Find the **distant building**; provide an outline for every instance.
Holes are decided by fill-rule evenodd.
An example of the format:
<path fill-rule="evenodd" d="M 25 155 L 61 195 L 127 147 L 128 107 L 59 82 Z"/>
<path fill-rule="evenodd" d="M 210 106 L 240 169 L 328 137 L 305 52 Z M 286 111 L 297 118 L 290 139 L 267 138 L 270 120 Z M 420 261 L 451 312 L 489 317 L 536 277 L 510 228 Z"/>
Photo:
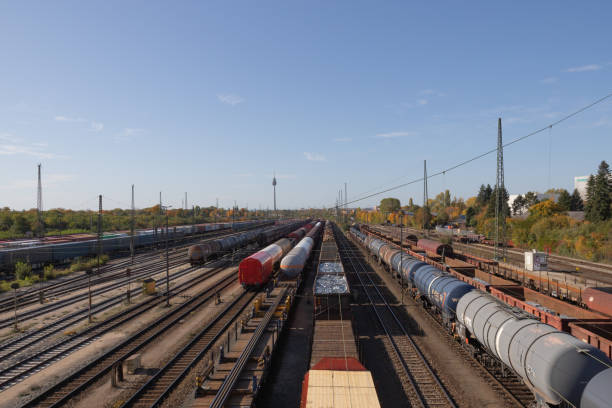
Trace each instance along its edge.
<path fill-rule="evenodd" d="M 586 192 L 588 180 L 590 176 L 591 175 L 586 175 L 588 176 L 582 176 L 574 177 L 574 188 L 578 191 L 580 195 L 583 200 L 586 200 Z"/>
<path fill-rule="evenodd" d="M 537 198 L 540 202 L 549 200 L 553 200 L 555 203 L 559 201 L 558 200 L 560 195 L 559 193 L 537 193 Z"/>

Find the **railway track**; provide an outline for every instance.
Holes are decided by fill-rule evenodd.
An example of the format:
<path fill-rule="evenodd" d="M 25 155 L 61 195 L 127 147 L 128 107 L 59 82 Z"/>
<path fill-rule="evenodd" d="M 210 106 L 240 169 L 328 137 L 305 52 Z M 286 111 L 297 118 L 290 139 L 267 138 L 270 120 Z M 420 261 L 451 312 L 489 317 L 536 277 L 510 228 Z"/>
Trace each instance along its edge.
<path fill-rule="evenodd" d="M 211 322 L 205 327 L 184 347 L 120 407 L 157 407 L 170 394 L 187 374 L 214 345 L 217 341 L 238 318 L 258 293 L 254 292 L 243 291 L 240 296 L 231 303 Z"/>
<path fill-rule="evenodd" d="M 134 281 L 143 278 L 165 271 L 165 260 L 161 259 L 158 260 L 149 258 L 151 263 L 142 264 L 133 268 L 129 278 L 126 276 L 125 271 L 110 277 L 105 277 L 97 283 L 112 281 L 113 283 L 102 288 L 97 288 L 92 291 L 92 296 L 96 296 L 118 288 L 125 284 L 130 280 Z M 22 322 L 27 319 L 39 316 L 53 311 L 66 306 L 83 300 L 88 297 L 88 293 L 82 293 L 72 297 L 60 300 L 22 313 L 17 315 L 17 321 Z M 185 255 L 181 250 L 177 250 L 170 256 L 170 267 L 172 268 L 185 263 L 184 259 Z M 61 288 L 61 293 L 52 293 L 53 296 L 58 296 L 64 293 L 69 293 L 77 290 L 81 290 L 88 287 L 87 281 L 77 283 L 76 286 Z M 12 315 L 0 321 L 0 329 L 13 325 L 15 321 Z M 6 309 L 0 309 L 0 313 L 14 310 L 14 300 L 10 299 L 6 301 L 11 305 L 4 308 Z M 30 304 L 39 302 L 31 299 L 27 302 Z M 25 305 L 18 302 L 17 308 L 23 307 Z M 223 235 L 228 236 L 241 233 L 242 232 Z M 116 276 L 121 276 L 120 280 L 116 281 Z M 218 235 L 210 239 L 216 239 Z"/>
<path fill-rule="evenodd" d="M 269 308 L 255 330 L 248 343 L 242 351 L 234 366 L 221 385 L 212 402 L 209 408 L 222 408 L 228 400 L 237 382 L 250 359 L 255 348 L 261 339 L 280 303 L 287 293 L 288 289 L 286 286 L 276 298 L 274 302 Z"/>
<path fill-rule="evenodd" d="M 431 311 L 427 309 L 423 309 L 426 313 L 422 314 L 430 321 L 432 327 L 437 330 L 440 338 L 457 354 L 463 357 L 464 361 L 491 384 L 494 389 L 512 406 L 528 408 L 533 406 L 533 394 L 525 384 L 513 373 L 509 369 L 503 370 L 493 359 L 486 355 L 481 358 L 476 357 L 453 337 L 448 335 L 448 331 Z M 400 291 L 399 283 L 393 280 L 393 284 L 397 285 Z"/>
<path fill-rule="evenodd" d="M 25 320 L 40 316 L 75 303 L 79 302 L 88 298 L 88 293 L 84 292 L 79 294 L 44 305 L 44 306 L 17 314 L 17 322 L 24 322 Z M 140 270 L 132 273 L 129 279 L 134 282 L 140 279 L 145 278 L 165 271 L 165 265 L 160 264 L 150 268 L 143 268 Z M 129 278 L 124 278 L 100 288 L 92 289 L 92 297 L 101 295 L 126 285 Z M 10 317 L 0 320 L 0 329 L 14 325 L 15 321 L 13 317 Z M 177 260 L 170 264 L 170 269 L 185 263 L 181 260 Z M 110 298 L 97 305 L 111 302 Z"/>
<path fill-rule="evenodd" d="M 201 307 L 213 300 L 219 292 L 237 282 L 237 274 L 230 274 L 207 289 L 194 296 L 179 306 L 160 317 L 112 348 L 96 359 L 28 402 L 23 406 L 28 407 L 59 407 L 78 395 L 91 385 L 111 371 L 113 367 L 164 334 L 182 320 Z"/>
<path fill-rule="evenodd" d="M 81 275 L 61 280 L 58 282 L 49 283 L 41 288 L 39 285 L 33 285 L 27 289 L 18 291 L 17 296 L 18 307 L 22 307 L 37 303 L 39 302 L 39 293 L 42 289 L 46 296 L 60 296 L 73 291 L 88 287 L 87 274 L 79 274 Z M 163 250 L 156 250 L 136 255 L 132 264 L 131 258 L 121 260 L 100 267 L 100 272 L 93 277 L 91 284 L 96 285 L 100 284 L 120 278 L 126 278 L 126 273 L 125 268 L 131 267 L 133 273 L 138 268 L 145 267 L 147 263 L 165 262 L 165 260 L 154 258 L 157 256 L 165 255 L 165 249 Z M 170 249 L 169 254 L 170 259 L 174 260 L 184 256 L 184 250 L 193 243 L 197 239 L 193 239 L 185 244 L 181 244 Z M 14 307 L 14 299 L 13 294 L 7 294 L 0 301 L 0 313 L 12 311 Z M 225 232 L 212 235 L 206 235 L 206 239 L 202 242 L 222 237 L 234 235 L 240 233 L 229 233 Z M 117 273 L 110 273 L 119 270 L 121 270 Z"/>
<path fill-rule="evenodd" d="M 165 297 L 158 296 L 147 300 L 82 331 L 74 336 L 61 339 L 45 348 L 17 361 L 12 361 L 10 366 L 0 371 L 0 392 L 14 385 L 77 350 L 89 344 L 104 334 L 152 309 L 165 301 Z M 213 276 L 225 267 L 221 266 L 210 270 L 196 277 L 173 288 L 172 293 L 176 295 L 185 291 Z"/>
<path fill-rule="evenodd" d="M 548 259 L 549 265 L 552 271 L 561 272 L 569 272 L 573 273 L 586 271 L 596 273 L 598 277 L 595 279 L 600 279 L 607 283 L 612 283 L 612 265 L 610 265 L 572 258 L 562 256 L 553 254 L 549 254 Z M 492 247 L 481 244 L 469 244 L 453 242 L 453 245 L 460 249 L 470 252 L 475 255 L 492 258 L 494 251 Z M 512 262 L 519 263 L 524 263 L 524 253 L 507 247 L 507 256 Z"/>
<path fill-rule="evenodd" d="M 361 287 L 377 320 L 384 332 L 393 350 L 395 359 L 403 369 L 400 378 L 405 382 L 409 383 L 414 395 L 415 403 L 423 407 L 456 407 L 455 402 L 442 383 L 388 302 L 385 296 L 378 287 L 373 280 L 371 274 L 375 274 L 362 258 L 354 256 L 355 252 L 350 247 L 350 242 L 339 232 L 336 237 L 343 262 L 358 280 Z"/>
<path fill-rule="evenodd" d="M 7 341 L 0 345 L 0 358 L 5 361 L 40 341 L 58 333 L 87 318 L 88 314 L 88 309 L 76 311 L 49 323 L 39 329 L 27 332 L 22 336 Z M 92 306 L 92 314 L 96 314 L 122 303 L 125 299 L 125 294 L 120 294 Z M 172 281 L 185 275 L 193 271 L 192 267 L 170 275 L 170 280 Z M 136 288 L 131 291 L 132 296 L 139 294 L 143 288 Z"/>

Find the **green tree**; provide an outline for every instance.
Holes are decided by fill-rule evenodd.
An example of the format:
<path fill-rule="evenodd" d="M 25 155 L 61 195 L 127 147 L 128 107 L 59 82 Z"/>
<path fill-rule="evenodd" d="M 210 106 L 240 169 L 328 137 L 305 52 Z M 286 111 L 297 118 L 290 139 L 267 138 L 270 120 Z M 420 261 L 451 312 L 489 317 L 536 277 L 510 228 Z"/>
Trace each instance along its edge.
<path fill-rule="evenodd" d="M 13 224 L 13 220 L 9 211 L 2 211 L 0 214 L 0 230 L 5 231 L 6 231 L 10 230 Z"/>
<path fill-rule="evenodd" d="M 400 202 L 398 199 L 394 198 L 385 198 L 381 200 L 380 205 L 380 211 L 385 214 L 387 214 L 398 211 L 400 208 Z"/>
<path fill-rule="evenodd" d="M 466 225 L 469 226 L 474 226 L 476 225 L 476 221 L 475 217 L 477 213 L 474 207 L 471 206 L 467 208 L 466 213 Z"/>
<path fill-rule="evenodd" d="M 540 202 L 538 198 L 537 197 L 537 193 L 531 191 L 526 193 L 524 197 L 525 201 L 525 206 L 528 208 Z"/>
<path fill-rule="evenodd" d="M 515 199 L 512 204 L 512 211 L 514 215 L 517 215 L 521 213 L 524 208 L 526 204 L 525 198 L 521 195 L 518 195 Z"/>
<path fill-rule="evenodd" d="M 487 205 L 492 197 L 493 191 L 493 190 L 489 184 L 485 187 L 483 183 L 480 188 L 476 200 L 478 205 L 482 206 Z"/>
<path fill-rule="evenodd" d="M 18 279 L 22 280 L 28 278 L 31 274 L 32 269 L 31 265 L 25 262 L 19 261 L 17 261 L 15 265 L 15 274 L 17 278 Z"/>
<path fill-rule="evenodd" d="M 449 216 L 445 211 L 441 211 L 437 214 L 436 219 L 436 223 L 437 225 L 441 225 L 443 226 L 447 224 L 449 220 Z"/>
<path fill-rule="evenodd" d="M 444 207 L 446 207 L 450 206 L 451 202 L 450 192 L 447 188 L 444 193 Z"/>
<path fill-rule="evenodd" d="M 584 204 L 580 194 L 577 189 L 574 189 L 574 190 L 571 197 L 571 205 L 570 210 L 573 211 L 583 211 L 584 209 Z"/>
<path fill-rule="evenodd" d="M 572 204 L 572 198 L 568 191 L 564 189 L 562 189 L 559 193 L 558 203 L 560 207 L 567 211 L 571 210 Z"/>
<path fill-rule="evenodd" d="M 587 205 L 587 210 L 585 217 L 590 221 L 595 222 L 604 221 L 610 218 L 611 214 L 610 204 L 611 206 L 610 170 L 609 165 L 604 161 L 602 161 L 599 166 L 597 175 L 595 177 L 591 176 L 587 185 L 587 194 L 588 198 Z"/>
<path fill-rule="evenodd" d="M 507 217 L 510 213 L 508 203 L 507 203 L 509 196 L 506 189 L 504 188 L 501 193 L 500 199 L 501 201 L 499 205 L 499 209 L 501 214 L 505 214 Z M 495 216 L 496 197 L 497 193 L 497 187 L 495 187 L 492 194 L 488 207 L 487 206 L 486 218 L 494 218 Z"/>
<path fill-rule="evenodd" d="M 13 223 L 11 228 L 12 232 L 16 235 L 22 235 L 26 233 L 27 231 L 31 231 L 30 225 L 25 217 L 22 213 L 16 213 L 13 218 Z"/>

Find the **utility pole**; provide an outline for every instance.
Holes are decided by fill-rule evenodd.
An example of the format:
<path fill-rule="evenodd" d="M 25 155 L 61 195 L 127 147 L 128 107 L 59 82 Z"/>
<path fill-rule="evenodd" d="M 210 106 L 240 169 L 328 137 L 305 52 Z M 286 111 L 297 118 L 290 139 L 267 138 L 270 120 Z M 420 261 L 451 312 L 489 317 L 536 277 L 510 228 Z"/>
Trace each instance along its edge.
<path fill-rule="evenodd" d="M 133 266 L 134 260 L 134 253 L 135 247 L 134 243 L 135 221 L 135 212 L 134 189 L 134 184 L 132 184 L 131 191 L 131 212 L 130 233 L 131 237 L 130 242 L 131 263 Z"/>
<path fill-rule="evenodd" d="M 166 206 L 164 208 L 166 215 L 166 232 L 165 241 L 166 263 L 166 306 L 169 307 L 170 305 L 169 298 L 170 300 L 169 279 L 169 259 L 168 236 L 168 230 L 169 226 L 168 209 L 172 206 Z"/>
<path fill-rule="evenodd" d="M 166 208 L 166 229 L 165 234 L 166 234 L 165 238 L 166 256 L 166 306 L 170 307 L 169 298 L 170 300 L 169 281 L 169 259 L 168 238 L 169 219 L 168 221 L 169 214 Z"/>
<path fill-rule="evenodd" d="M 19 283 L 15 282 L 11 284 L 11 287 L 14 291 L 14 328 L 17 333 L 18 330 L 18 325 L 17 306 L 17 290 L 19 287 Z"/>
<path fill-rule="evenodd" d="M 92 312 L 92 303 L 91 282 L 91 276 L 93 272 L 94 271 L 90 268 L 86 270 L 86 273 L 88 277 L 88 322 L 91 323 L 93 322 L 91 310 Z"/>
<path fill-rule="evenodd" d="M 348 218 L 347 211 L 348 200 L 347 197 L 347 182 L 345 182 L 344 185 L 344 204 L 345 220 L 345 224 L 349 223 L 348 222 L 347 216 Z"/>
<path fill-rule="evenodd" d="M 506 260 L 506 217 L 505 210 L 506 206 L 504 202 L 506 198 L 505 195 L 504 174 L 503 153 L 502 128 L 501 117 L 498 120 L 497 160 L 496 189 L 495 228 L 495 236 L 494 259 L 499 260 Z M 501 244 L 501 254 L 499 247 Z"/>
<path fill-rule="evenodd" d="M 188 208 L 188 196 L 187 192 L 185 192 L 184 207 L 185 210 L 189 209 Z"/>
<path fill-rule="evenodd" d="M 402 268 L 403 264 L 403 258 L 404 254 L 403 249 L 403 238 L 402 234 L 403 230 L 403 225 L 401 221 L 400 222 L 400 267 L 399 267 L 401 282 L 401 304 L 404 305 L 404 289 L 403 270 Z M 402 216 L 402 220 L 403 222 L 403 218 Z"/>
<path fill-rule="evenodd" d="M 131 262 L 132 267 L 134 263 L 134 255 L 135 247 L 134 243 L 135 223 L 135 211 L 134 190 L 134 186 L 132 183 L 131 208 L 131 226 L 130 224 L 131 234 L 130 244 Z M 127 292 L 126 294 L 127 304 L 131 304 L 131 268 L 126 268 L 127 282 Z"/>
<path fill-rule="evenodd" d="M 102 244 L 101 240 L 102 234 L 102 195 L 99 195 L 99 206 L 97 232 L 97 271 L 100 275 L 100 258 L 102 250 Z M 88 278 L 88 305 L 89 303 L 88 312 L 88 320 L 90 324 L 93 321 L 91 312 L 92 306 L 91 280 L 91 276 L 93 273 L 93 269 L 87 270 Z"/>
<path fill-rule="evenodd" d="M 43 238 L 44 236 L 43 210 L 42 194 L 41 171 L 41 164 L 38 164 L 38 177 L 37 200 L 37 208 L 38 230 L 38 234 L 39 238 Z"/>
<path fill-rule="evenodd" d="M 427 224 L 428 204 L 428 192 L 427 175 L 426 160 L 424 160 L 424 180 L 423 201 L 423 228 L 425 231 L 426 222 Z"/>

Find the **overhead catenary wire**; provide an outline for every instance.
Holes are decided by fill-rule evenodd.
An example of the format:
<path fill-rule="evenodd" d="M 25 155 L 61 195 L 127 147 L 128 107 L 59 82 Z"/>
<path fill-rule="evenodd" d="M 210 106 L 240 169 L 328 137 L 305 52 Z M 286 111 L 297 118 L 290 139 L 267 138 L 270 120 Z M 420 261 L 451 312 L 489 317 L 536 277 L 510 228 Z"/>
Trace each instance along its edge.
<path fill-rule="evenodd" d="M 525 135 L 517 138 L 507 143 L 503 144 L 503 148 L 505 148 L 533 136 L 543 132 L 546 130 L 558 125 L 563 122 L 568 120 L 573 117 L 612 97 L 612 93 L 608 93 L 608 94 L 584 106 L 577 110 L 570 113 L 554 122 Z M 444 174 L 498 151 L 496 147 L 452 166 L 432 174 L 427 175 L 428 179 Z M 398 185 L 348 201 L 346 204 L 351 204 L 410 185 L 424 181 L 424 176 L 399 185 Z M 330 206 L 333 208 L 336 206 Z"/>

